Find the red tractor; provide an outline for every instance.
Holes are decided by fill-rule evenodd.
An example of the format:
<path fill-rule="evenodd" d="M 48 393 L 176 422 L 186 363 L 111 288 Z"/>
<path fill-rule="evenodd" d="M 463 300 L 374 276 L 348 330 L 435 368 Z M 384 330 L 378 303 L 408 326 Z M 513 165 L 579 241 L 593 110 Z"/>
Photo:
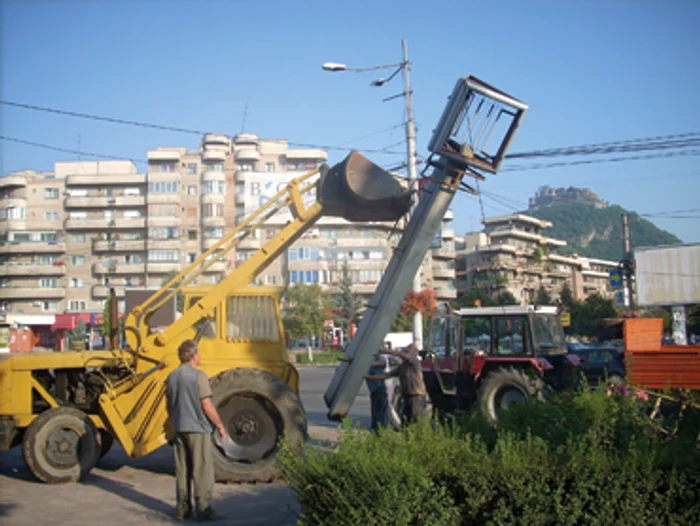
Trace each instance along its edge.
<path fill-rule="evenodd" d="M 564 388 L 574 381 L 579 360 L 568 352 L 560 319 L 556 307 L 504 306 L 505 307 L 465 308 L 446 314 L 435 316 L 431 321 L 428 343 L 422 362 L 425 381 L 434 412 L 445 417 L 472 408 L 476 403 L 484 415 L 492 421 L 496 420 L 498 411 L 527 398 L 543 399 L 547 392 Z"/>

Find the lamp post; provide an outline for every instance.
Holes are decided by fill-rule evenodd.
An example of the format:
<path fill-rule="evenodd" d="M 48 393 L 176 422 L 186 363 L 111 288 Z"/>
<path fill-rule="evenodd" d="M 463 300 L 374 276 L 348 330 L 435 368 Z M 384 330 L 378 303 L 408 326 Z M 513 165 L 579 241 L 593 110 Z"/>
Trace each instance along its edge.
<path fill-rule="evenodd" d="M 405 130 L 407 149 L 407 165 L 409 184 L 409 188 L 414 188 L 417 183 L 416 164 L 416 137 L 412 103 L 412 92 L 410 86 L 410 64 L 408 57 L 406 40 L 402 40 L 402 48 L 403 60 L 399 63 L 360 68 L 353 68 L 341 63 L 328 62 L 322 65 L 323 70 L 335 72 L 342 71 L 364 72 L 392 68 L 397 68 L 388 78 L 382 78 L 372 81 L 371 86 L 380 87 L 392 80 L 401 71 L 404 79 L 404 92 L 400 95 L 389 97 L 383 101 L 391 100 L 399 96 L 403 96 L 405 100 L 406 116 Z M 422 314 L 417 310 L 413 320 L 413 337 L 415 345 L 422 349 L 423 336 L 422 323 Z M 412 288 L 415 293 L 421 292 L 420 267 L 413 279 Z M 413 202 L 410 213 L 412 214 L 417 202 L 417 197 Z"/>

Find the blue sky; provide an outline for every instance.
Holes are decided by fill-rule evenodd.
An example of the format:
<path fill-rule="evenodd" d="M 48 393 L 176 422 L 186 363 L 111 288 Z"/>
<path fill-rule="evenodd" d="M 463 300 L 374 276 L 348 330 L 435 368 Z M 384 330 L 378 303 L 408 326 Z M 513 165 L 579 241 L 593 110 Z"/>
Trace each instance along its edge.
<path fill-rule="evenodd" d="M 320 68 L 328 60 L 358 67 L 400 62 L 402 38 L 408 41 L 419 155 L 426 157 L 429 138 L 457 78 L 471 73 L 531 105 L 510 152 L 515 152 L 700 131 L 700 66 L 700 3 L 688 1 L 418 1 L 164 1 L 35 1 L 1 0 L 0 98 L 4 100 L 232 135 L 244 130 L 266 138 L 285 138 L 294 144 L 338 147 L 329 151 L 329 162 L 341 161 L 349 149 L 390 151 L 365 154 L 388 169 L 405 160 L 402 98 L 383 103 L 381 99 L 402 92 L 401 77 L 380 88 L 371 88 L 369 82 L 383 73 L 328 73 Z M 700 155 L 521 171 L 505 171 L 521 162 L 505 161 L 502 172 L 483 182 L 485 215 L 498 215 L 525 208 L 528 200 L 541 185 L 588 187 L 607 200 L 645 215 L 691 209 L 690 219 L 651 219 L 686 242 L 700 242 Z M 146 150 L 160 146 L 198 147 L 200 136 L 103 123 L 0 106 L 1 135 L 72 149 L 138 159 L 146 158 Z M 0 141 L 0 175 L 20 169 L 52 170 L 53 162 L 77 156 Z M 457 233 L 479 228 L 480 208 L 476 198 L 460 194 L 453 203 Z"/>

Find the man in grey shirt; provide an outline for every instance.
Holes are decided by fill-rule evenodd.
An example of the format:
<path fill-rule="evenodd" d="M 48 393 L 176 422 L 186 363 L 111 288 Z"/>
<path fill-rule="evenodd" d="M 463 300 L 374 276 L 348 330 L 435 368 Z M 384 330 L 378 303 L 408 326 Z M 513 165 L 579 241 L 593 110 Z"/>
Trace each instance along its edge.
<path fill-rule="evenodd" d="M 212 401 L 212 391 L 206 374 L 196 368 L 200 362 L 200 353 L 194 340 L 186 340 L 179 346 L 178 353 L 181 365 L 168 376 L 166 383 L 167 408 L 175 435 L 174 442 L 174 450 L 176 485 L 176 517 L 179 521 L 193 517 L 192 498 L 193 491 L 197 512 L 197 518 L 201 521 L 210 521 L 222 518 L 211 509 L 211 501 L 215 481 L 214 476 L 211 433 L 213 424 L 221 435 L 222 441 L 226 441 L 226 431 Z"/>

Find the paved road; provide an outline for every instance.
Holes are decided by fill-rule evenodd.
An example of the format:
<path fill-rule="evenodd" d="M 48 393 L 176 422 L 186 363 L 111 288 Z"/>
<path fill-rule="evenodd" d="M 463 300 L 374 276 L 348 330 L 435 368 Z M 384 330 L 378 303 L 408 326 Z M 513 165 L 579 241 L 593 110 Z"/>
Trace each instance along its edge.
<path fill-rule="evenodd" d="M 37 482 L 23 463 L 20 447 L 0 454 L 0 523 L 4 526 L 16 526 L 29 524 L 123 526 L 142 524 L 147 521 L 173 524 L 174 491 L 173 466 L 170 448 L 165 447 L 139 460 L 130 460 L 120 447 L 114 447 L 82 484 L 50 485 Z M 283 525 L 295 523 L 297 505 L 292 493 L 281 481 L 272 484 L 232 485 L 216 484 L 214 506 L 227 517 L 221 524 L 244 525 Z M 337 424 L 326 419 L 326 408 L 322 396 L 334 371 L 334 366 L 300 367 L 303 403 L 307 411 L 311 438 L 317 441 L 333 440 Z M 369 399 L 364 386 L 356 401 L 350 416 L 368 427 L 369 421 Z"/>

